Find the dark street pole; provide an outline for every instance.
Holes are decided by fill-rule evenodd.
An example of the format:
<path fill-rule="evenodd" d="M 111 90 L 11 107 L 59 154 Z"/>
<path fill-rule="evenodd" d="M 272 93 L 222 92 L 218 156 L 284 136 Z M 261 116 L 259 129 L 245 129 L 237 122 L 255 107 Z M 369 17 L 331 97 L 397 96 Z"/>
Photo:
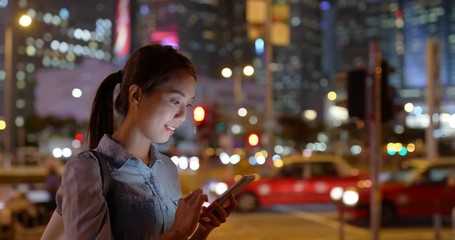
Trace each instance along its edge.
<path fill-rule="evenodd" d="M 6 78 L 5 78 L 3 91 L 4 97 L 4 119 L 6 123 L 6 127 L 3 131 L 3 151 L 4 157 L 3 161 L 5 165 L 11 162 L 12 153 L 12 149 L 13 129 L 15 125 L 13 115 L 13 101 L 14 97 L 13 78 L 13 53 L 14 49 L 13 34 L 13 29 L 10 22 L 5 29 L 5 38 L 4 61 Z"/>
<path fill-rule="evenodd" d="M 370 210 L 370 220 L 371 240 L 379 240 L 379 234 L 381 219 L 381 197 L 380 184 L 378 177 L 380 171 L 382 159 L 381 142 L 382 137 L 381 134 L 382 130 L 381 115 L 381 73 L 385 70 L 381 68 L 382 59 L 380 45 L 378 41 L 372 41 L 370 44 L 370 73 L 372 73 L 372 83 L 368 89 L 373 94 L 369 94 L 370 98 L 367 117 L 368 125 L 370 132 L 370 165 L 371 169 L 370 173 L 372 186 L 371 189 L 370 201 L 371 205 Z"/>

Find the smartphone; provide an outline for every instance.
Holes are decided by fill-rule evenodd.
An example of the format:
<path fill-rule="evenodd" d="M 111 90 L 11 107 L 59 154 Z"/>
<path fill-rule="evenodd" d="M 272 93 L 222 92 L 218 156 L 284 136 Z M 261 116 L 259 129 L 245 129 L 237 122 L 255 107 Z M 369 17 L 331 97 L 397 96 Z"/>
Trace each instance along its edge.
<path fill-rule="evenodd" d="M 255 179 L 255 175 L 244 175 L 239 179 L 230 187 L 217 198 L 214 202 L 216 202 L 223 206 L 229 198 L 230 196 L 234 194 L 234 195 L 238 193 Z"/>
<path fill-rule="evenodd" d="M 224 192 L 207 207 L 210 209 L 213 203 L 216 202 L 223 206 L 227 201 L 231 195 L 239 193 L 239 192 L 254 180 L 255 180 L 255 175 L 244 175 L 239 179 L 230 187 Z M 206 222 L 208 222 L 211 220 L 207 217 L 203 217 L 202 220 Z M 214 212 L 215 216 L 218 213 Z"/>

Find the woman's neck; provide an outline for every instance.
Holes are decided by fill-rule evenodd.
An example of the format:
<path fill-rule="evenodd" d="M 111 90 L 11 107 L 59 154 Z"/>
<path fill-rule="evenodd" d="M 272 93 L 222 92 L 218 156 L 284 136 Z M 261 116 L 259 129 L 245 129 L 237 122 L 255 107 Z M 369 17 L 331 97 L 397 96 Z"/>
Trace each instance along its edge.
<path fill-rule="evenodd" d="M 127 152 L 143 161 L 145 165 L 150 165 L 150 160 L 149 153 L 151 142 L 135 129 L 126 127 L 125 125 L 121 125 L 112 135 L 112 138 L 118 142 Z"/>

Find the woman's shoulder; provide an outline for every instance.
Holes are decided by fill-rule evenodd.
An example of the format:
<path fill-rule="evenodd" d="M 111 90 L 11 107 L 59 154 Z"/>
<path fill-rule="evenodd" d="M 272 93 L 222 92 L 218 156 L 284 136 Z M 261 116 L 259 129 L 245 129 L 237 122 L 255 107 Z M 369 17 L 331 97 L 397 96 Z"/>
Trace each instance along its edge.
<path fill-rule="evenodd" d="M 172 166 L 175 166 L 174 162 L 173 162 L 169 156 L 163 153 L 159 152 L 158 154 L 158 158 L 162 160 L 164 164 Z"/>
<path fill-rule="evenodd" d="M 167 160 L 171 161 L 170 157 L 167 155 L 161 152 L 158 152 L 158 156 L 160 159 Z"/>
<path fill-rule="evenodd" d="M 80 153 L 72 157 L 65 165 L 65 169 L 72 168 L 74 168 L 82 170 L 90 170 L 97 169 L 98 164 L 96 160 L 94 155 L 89 151 L 88 150 Z"/>
<path fill-rule="evenodd" d="M 177 167 L 175 163 L 173 162 L 169 156 L 165 154 L 160 152 L 158 155 L 159 158 L 162 163 L 166 168 L 167 169 L 171 171 L 177 172 Z"/>

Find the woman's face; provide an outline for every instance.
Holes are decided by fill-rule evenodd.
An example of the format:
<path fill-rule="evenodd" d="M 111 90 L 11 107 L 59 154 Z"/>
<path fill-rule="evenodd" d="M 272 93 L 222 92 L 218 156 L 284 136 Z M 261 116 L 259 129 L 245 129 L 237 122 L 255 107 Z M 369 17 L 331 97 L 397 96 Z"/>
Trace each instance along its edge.
<path fill-rule="evenodd" d="M 157 87 L 153 92 L 143 96 L 139 103 L 137 115 L 137 119 L 140 130 L 145 137 L 156 143 L 165 143 L 174 132 L 183 122 L 186 118 L 188 109 L 190 109 L 195 94 L 196 86 L 196 82 L 194 78 L 185 71 L 182 70 L 173 74 L 167 82 Z"/>

